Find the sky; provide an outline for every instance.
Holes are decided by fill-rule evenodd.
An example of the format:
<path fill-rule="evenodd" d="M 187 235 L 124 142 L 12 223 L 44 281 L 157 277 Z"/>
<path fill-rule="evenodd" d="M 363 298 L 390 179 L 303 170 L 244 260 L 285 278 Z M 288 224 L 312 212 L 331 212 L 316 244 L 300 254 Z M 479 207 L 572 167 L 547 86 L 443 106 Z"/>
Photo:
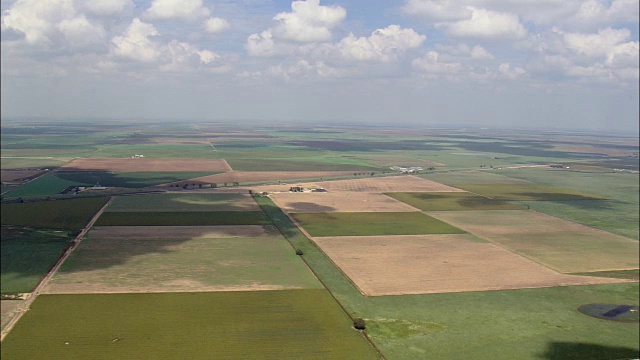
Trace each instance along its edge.
<path fill-rule="evenodd" d="M 400 0 L 396 1 L 316 0 L 289 1 L 249 0 L 240 1 L 210 0 L 3 0 L 1 4 L 1 118 L 158 120 L 239 122 L 253 120 L 271 123 L 278 121 L 323 124 L 351 124 L 502 127 L 608 130 L 638 135 L 639 81 L 638 0 Z"/>

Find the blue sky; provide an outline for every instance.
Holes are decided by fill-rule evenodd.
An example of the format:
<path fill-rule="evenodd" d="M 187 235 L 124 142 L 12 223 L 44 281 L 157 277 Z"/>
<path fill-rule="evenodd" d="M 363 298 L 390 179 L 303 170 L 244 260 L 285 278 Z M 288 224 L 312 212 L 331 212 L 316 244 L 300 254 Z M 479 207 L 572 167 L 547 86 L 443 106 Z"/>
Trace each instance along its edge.
<path fill-rule="evenodd" d="M 306 1 L 98 0 L 2 1 L 2 84 L 2 117 L 151 119 L 200 120 L 246 120 L 393 124 L 444 125 L 460 124 L 487 127 L 550 127 L 638 132 L 638 0 L 502 0 Z"/>

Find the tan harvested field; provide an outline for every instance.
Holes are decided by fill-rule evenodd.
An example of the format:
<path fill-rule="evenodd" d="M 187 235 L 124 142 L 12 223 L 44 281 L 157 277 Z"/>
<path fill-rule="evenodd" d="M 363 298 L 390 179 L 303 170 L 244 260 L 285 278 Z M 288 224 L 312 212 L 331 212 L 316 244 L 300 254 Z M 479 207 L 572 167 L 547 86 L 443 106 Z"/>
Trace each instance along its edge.
<path fill-rule="evenodd" d="M 639 241 L 533 211 L 507 210 L 496 210 L 494 211 L 431 211 L 427 214 L 475 235 L 501 245 L 515 252 L 563 273 L 606 271 L 611 270 L 637 269 L 639 265 Z"/>
<path fill-rule="evenodd" d="M 343 192 L 327 192 L 325 193 L 280 193 L 276 194 L 271 197 L 278 206 L 286 212 L 299 213 L 334 212 L 387 212 L 420 211 L 409 205 L 384 195 L 373 193 L 356 192 L 348 194 Z"/>
<path fill-rule="evenodd" d="M 16 314 L 20 306 L 25 301 L 19 300 L 0 300 L 0 329 L 4 329 L 5 327 L 11 320 Z"/>
<path fill-rule="evenodd" d="M 357 156 L 364 161 L 371 164 L 379 166 L 404 166 L 437 167 L 446 166 L 445 164 L 428 160 L 412 158 L 407 156 L 401 155 L 384 155 L 366 154 L 368 155 Z"/>
<path fill-rule="evenodd" d="M 106 240 L 111 239 L 157 239 L 212 238 L 254 237 L 268 237 L 273 235 L 278 230 L 266 228 L 260 225 L 221 225 L 217 226 L 97 226 L 92 229 L 88 236 L 92 239 L 102 239 Z"/>
<path fill-rule="evenodd" d="M 252 172 L 233 171 L 228 173 L 206 176 L 188 180 L 192 182 L 214 183 L 218 184 L 225 183 L 231 183 L 235 182 L 244 183 L 250 182 L 288 180 L 322 178 L 348 176 L 352 176 L 354 172 L 348 171 L 274 171 Z"/>
<path fill-rule="evenodd" d="M 321 187 L 330 192 L 368 192 L 373 193 L 396 192 L 461 192 L 465 190 L 459 189 L 411 175 L 394 176 L 373 178 L 340 180 L 304 183 L 298 183 L 287 185 L 279 185 L 259 187 L 255 187 L 254 190 L 260 192 L 264 191 L 269 192 L 287 192 L 290 186 L 295 185 L 310 188 L 317 187 Z"/>
<path fill-rule="evenodd" d="M 315 238 L 313 239 L 356 285 L 363 294 L 372 296 L 414 294 L 443 293 L 579 285 L 628 282 L 628 280 L 601 278 L 560 274 L 550 269 L 493 244 L 474 241 L 473 235 L 426 235 L 347 237 L 333 237 Z"/>
<path fill-rule="evenodd" d="M 19 180 L 32 177 L 44 171 L 40 170 L 0 170 L 0 180 L 3 182 L 7 182 L 12 181 Z"/>
<path fill-rule="evenodd" d="M 160 171 L 165 172 L 170 171 L 183 172 L 181 171 L 214 172 L 222 172 L 231 171 L 230 167 L 224 159 L 179 159 L 157 158 L 78 158 L 64 165 L 63 168 L 67 170 L 92 170 L 122 172 L 147 172 Z"/>

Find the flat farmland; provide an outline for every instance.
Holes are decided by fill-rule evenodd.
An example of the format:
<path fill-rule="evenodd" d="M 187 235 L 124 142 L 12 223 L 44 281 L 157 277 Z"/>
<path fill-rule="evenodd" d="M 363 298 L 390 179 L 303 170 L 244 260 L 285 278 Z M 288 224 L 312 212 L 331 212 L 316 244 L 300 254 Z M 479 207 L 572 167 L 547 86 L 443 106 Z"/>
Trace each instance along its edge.
<path fill-rule="evenodd" d="M 495 210 L 497 211 L 453 211 L 429 212 L 428 214 L 473 234 L 504 246 L 509 249 L 563 273 L 593 272 L 598 271 L 635 269 L 639 267 L 638 241 L 550 216 L 530 211 L 508 210 L 510 211 Z"/>
<path fill-rule="evenodd" d="M 90 186 L 95 184 L 69 180 L 59 178 L 52 171 L 22 185 L 14 190 L 10 191 L 5 195 L 8 197 L 18 197 L 37 196 L 58 194 L 70 186 Z"/>
<path fill-rule="evenodd" d="M 593 194 L 573 190 L 565 188 L 560 188 L 550 185 L 534 183 L 518 184 L 502 184 L 498 186 L 494 184 L 467 184 L 461 183 L 456 186 L 467 191 L 472 192 L 499 200 L 517 200 L 540 201 L 571 200 L 593 200 L 604 199 L 603 197 Z"/>
<path fill-rule="evenodd" d="M 196 178 L 189 180 L 192 182 L 224 184 L 222 183 L 248 183 L 266 181 L 315 179 L 348 176 L 353 176 L 353 171 L 233 171 L 225 173 Z"/>
<path fill-rule="evenodd" d="M 0 180 L 3 182 L 8 182 L 25 179 L 33 177 L 43 172 L 42 170 L 35 169 L 31 169 L 27 170 L 0 170 Z"/>
<path fill-rule="evenodd" d="M 605 279 L 585 276 L 576 276 L 560 274 L 537 263 L 490 243 L 479 242 L 471 235 L 438 235 L 343 237 L 327 237 L 313 239 L 323 251 L 342 269 L 364 294 L 370 296 L 462 292 L 577 285 L 623 282 L 624 280 Z"/>
<path fill-rule="evenodd" d="M 142 357 L 152 359 L 306 359 L 375 359 L 380 358 L 359 331 L 351 329 L 352 323 L 325 289 L 242 292 L 127 294 L 43 295 L 35 300 L 30 309 L 2 343 L 1 356 L 8 359 L 138 359 Z"/>
<path fill-rule="evenodd" d="M 270 225 L 270 221 L 262 211 L 194 211 L 170 212 L 167 211 L 163 212 L 104 212 L 97 221 L 95 225 L 102 226 L 194 226 L 217 225 Z"/>
<path fill-rule="evenodd" d="M 12 203 L 2 204 L 0 208 L 1 212 L 0 218 L 3 225 L 14 225 L 58 229 L 82 229 L 109 199 L 106 197 L 103 198 L 87 198 L 63 200 L 57 200 L 23 203 Z"/>
<path fill-rule="evenodd" d="M 169 193 L 167 194 L 156 194 L 129 196 L 120 196 L 115 198 L 106 210 L 108 212 L 195 212 L 228 211 L 234 212 L 241 211 L 262 211 L 250 195 L 246 194 L 222 194 L 200 193 Z"/>
<path fill-rule="evenodd" d="M 467 210 L 510 210 L 523 209 L 522 206 L 516 205 L 466 192 L 432 193 L 421 193 L 404 192 L 400 193 L 386 193 L 385 195 L 410 205 L 423 211 L 444 211 Z"/>
<path fill-rule="evenodd" d="M 206 175 L 210 175 L 215 172 L 198 171 L 200 172 L 185 172 L 173 171 L 155 172 L 151 171 L 139 172 L 118 172 L 102 171 L 84 170 L 82 171 L 55 171 L 55 177 L 62 180 L 74 183 L 93 185 L 98 184 L 103 186 L 114 187 L 140 188 L 154 186 L 174 182 L 179 182 Z"/>
<path fill-rule="evenodd" d="M 47 168 L 60 166 L 65 164 L 68 160 L 66 159 L 55 159 L 52 157 L 45 157 L 13 156 L 15 157 L 7 156 L 2 156 L 0 163 L 0 167 L 3 169 L 13 169 L 36 168 Z M 3 154 L 5 154 L 5 150 L 2 150 Z"/>
<path fill-rule="evenodd" d="M 192 233 L 188 231 L 181 237 L 170 239 L 160 236 L 136 236 L 135 230 L 129 239 L 117 230 L 112 238 L 102 230 L 95 239 L 91 234 L 80 244 L 54 277 L 45 291 L 49 293 L 97 293 L 211 291 L 227 291 L 299 288 L 321 288 L 320 284 L 287 242 L 279 235 L 252 237 L 224 237 L 216 238 L 198 237 L 188 238 Z"/>
<path fill-rule="evenodd" d="M 215 226 L 108 226 L 94 226 L 91 230 L 91 238 L 103 240 L 128 239 L 175 239 L 186 238 L 190 239 L 197 238 L 213 238 L 246 237 L 254 238 L 263 237 L 271 237 L 279 232 L 273 226 L 247 225 L 217 225 Z"/>
<path fill-rule="evenodd" d="M 224 159 L 192 159 L 146 158 L 82 158 L 76 159 L 64 165 L 63 168 L 70 170 L 88 170 L 118 172 L 164 172 L 168 171 L 181 172 L 224 172 L 232 170 Z"/>
<path fill-rule="evenodd" d="M 343 192 L 299 193 L 292 193 L 280 193 L 272 195 L 274 201 L 279 207 L 287 212 L 300 213 L 331 212 L 391 212 L 416 211 L 417 209 L 402 202 L 380 194 L 372 193 L 356 192 L 348 194 Z"/>
<path fill-rule="evenodd" d="M 4 329 L 5 327 L 11 320 L 16 314 L 19 308 L 23 301 L 19 300 L 0 300 L 0 329 Z"/>
<path fill-rule="evenodd" d="M 313 237 L 330 236 L 357 236 L 380 235 L 405 235 L 428 234 L 457 234 L 465 232 L 446 223 L 419 212 L 352 212 L 350 213 L 292 213 L 293 218 Z"/>
<path fill-rule="evenodd" d="M 234 170 L 239 171 L 300 171 L 304 172 L 311 171 L 347 171 L 351 172 L 358 171 L 379 171 L 379 168 L 365 163 L 348 163 L 349 160 L 345 158 L 341 159 L 337 159 L 333 162 L 329 161 L 322 161 L 323 159 L 315 159 L 311 158 L 307 160 L 303 159 L 296 160 L 292 160 L 288 157 L 279 159 L 274 159 L 256 158 L 248 154 L 245 158 L 231 158 L 225 157 L 229 164 Z M 340 162 L 347 161 L 347 163 Z"/>
<path fill-rule="evenodd" d="M 419 166 L 424 168 L 431 167 L 441 167 L 446 165 L 442 163 L 408 156 L 399 154 L 364 154 L 355 156 L 358 158 L 373 165 L 386 167 L 395 166 L 403 166 L 407 167 L 412 166 Z"/>

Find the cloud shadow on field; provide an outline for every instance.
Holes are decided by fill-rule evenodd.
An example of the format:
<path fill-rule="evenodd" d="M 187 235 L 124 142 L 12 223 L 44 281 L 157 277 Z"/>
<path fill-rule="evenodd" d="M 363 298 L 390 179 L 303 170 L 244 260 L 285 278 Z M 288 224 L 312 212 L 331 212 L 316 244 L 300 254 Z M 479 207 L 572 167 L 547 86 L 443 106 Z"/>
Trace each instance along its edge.
<path fill-rule="evenodd" d="M 288 212 L 332 212 L 337 210 L 336 208 L 328 206 L 320 205 L 315 203 L 309 202 L 297 202 L 293 203 L 286 204 L 291 210 Z"/>
<path fill-rule="evenodd" d="M 639 357 L 639 350 L 625 347 L 617 347 L 583 343 L 555 342 L 550 342 L 545 352 L 539 355 L 539 358 L 548 360 L 591 359 L 635 359 Z"/>

